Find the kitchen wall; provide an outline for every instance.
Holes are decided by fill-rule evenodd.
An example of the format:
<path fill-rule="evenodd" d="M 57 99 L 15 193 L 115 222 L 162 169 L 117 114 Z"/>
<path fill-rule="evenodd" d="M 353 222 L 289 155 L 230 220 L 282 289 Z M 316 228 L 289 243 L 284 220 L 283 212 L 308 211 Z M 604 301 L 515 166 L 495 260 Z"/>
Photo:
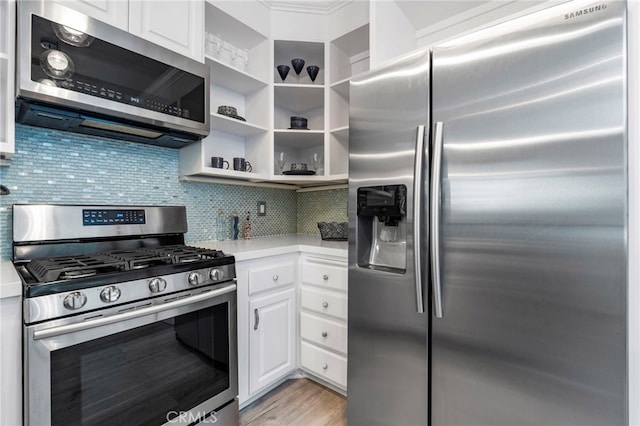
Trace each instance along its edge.
<path fill-rule="evenodd" d="M 332 190 L 299 193 L 297 199 L 297 229 L 298 233 L 311 234 L 318 234 L 317 222 L 347 222 L 347 211 L 348 189 L 337 189 Z"/>
<path fill-rule="evenodd" d="M 12 203 L 107 204 L 184 205 L 187 209 L 189 230 L 185 237 L 188 242 L 212 239 L 215 231 L 212 220 L 221 208 L 227 217 L 235 210 L 243 215 L 250 210 L 253 223 L 253 236 L 262 236 L 300 232 L 317 234 L 316 221 L 346 220 L 346 190 L 323 191 L 297 194 L 294 190 L 225 185 L 193 182 L 179 182 L 178 177 L 178 150 L 34 127 L 17 124 L 16 129 L 16 152 L 11 161 L 11 166 L 0 168 L 0 182 L 10 188 L 11 195 L 0 197 L 0 258 L 9 258 L 11 254 L 12 230 Z M 267 215 L 261 218 L 256 215 L 257 201 L 267 201 Z M 298 214 L 299 206 L 304 214 Z"/>

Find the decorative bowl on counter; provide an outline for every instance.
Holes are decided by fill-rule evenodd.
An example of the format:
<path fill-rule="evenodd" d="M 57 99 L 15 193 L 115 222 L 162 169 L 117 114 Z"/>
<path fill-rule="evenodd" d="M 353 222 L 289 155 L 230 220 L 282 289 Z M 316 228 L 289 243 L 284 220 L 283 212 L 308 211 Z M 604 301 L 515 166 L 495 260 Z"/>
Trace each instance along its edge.
<path fill-rule="evenodd" d="M 321 240 L 336 241 L 347 241 L 348 231 L 348 222 L 318 222 L 317 225 L 321 235 Z"/>

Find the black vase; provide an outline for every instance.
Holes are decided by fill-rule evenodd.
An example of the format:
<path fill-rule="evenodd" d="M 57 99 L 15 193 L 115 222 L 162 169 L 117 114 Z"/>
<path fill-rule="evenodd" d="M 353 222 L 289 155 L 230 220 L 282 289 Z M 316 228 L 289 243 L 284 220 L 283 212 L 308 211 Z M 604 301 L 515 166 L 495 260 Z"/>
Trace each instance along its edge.
<path fill-rule="evenodd" d="M 307 71 L 309 76 L 313 83 L 315 80 L 319 72 L 319 67 L 314 65 L 312 65 L 307 67 Z"/>
<path fill-rule="evenodd" d="M 294 70 L 298 76 L 304 67 L 305 63 L 304 59 L 296 58 L 291 61 Z"/>
<path fill-rule="evenodd" d="M 286 65 L 278 65 L 277 68 L 277 70 L 283 82 L 284 82 L 287 76 L 290 69 L 290 67 Z"/>

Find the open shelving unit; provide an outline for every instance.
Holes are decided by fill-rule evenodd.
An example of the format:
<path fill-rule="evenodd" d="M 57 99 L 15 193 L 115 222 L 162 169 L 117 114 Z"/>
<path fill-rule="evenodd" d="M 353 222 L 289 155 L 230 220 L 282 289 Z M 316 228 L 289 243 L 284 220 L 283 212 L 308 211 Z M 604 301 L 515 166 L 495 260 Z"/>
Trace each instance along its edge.
<path fill-rule="evenodd" d="M 180 149 L 180 174 L 187 177 L 221 178 L 305 186 L 320 186 L 346 182 L 348 177 L 349 99 L 349 81 L 352 76 L 369 69 L 369 25 L 363 25 L 331 41 L 282 40 L 271 39 L 217 7 L 214 2 L 205 2 L 205 31 L 248 51 L 249 59 L 247 70 L 243 71 L 210 54 L 205 55 L 205 60 L 211 69 L 211 131 L 207 139 Z M 307 163 L 309 170 L 315 170 L 315 175 L 282 175 L 274 160 L 279 152 L 284 152 L 288 158 L 283 170 L 289 170 L 292 163 Z M 210 165 L 212 156 L 225 158 L 232 166 L 234 157 L 242 157 L 251 163 L 253 170 L 249 172 L 214 168 Z M 220 105 L 234 106 L 245 121 L 219 114 L 217 110 Z M 291 120 L 294 116 L 307 118 L 307 129 L 291 129 Z M 297 76 L 291 62 L 293 58 L 302 58 L 306 64 Z M 310 79 L 306 67 L 316 65 L 320 69 L 314 82 Z M 277 70 L 277 65 L 287 65 L 291 70 L 283 81 Z M 313 157 L 321 159 L 314 164 Z"/>
<path fill-rule="evenodd" d="M 270 56 L 270 41 L 266 36 L 228 14 L 211 3 L 205 1 L 205 31 L 216 35 L 221 39 L 239 48 L 247 50 L 249 58 L 246 72 L 237 68 L 210 53 L 205 54 L 205 63 L 209 65 L 211 72 L 210 77 L 211 123 L 210 134 L 201 141 L 180 149 L 180 174 L 184 176 L 204 176 L 259 181 L 268 179 L 271 173 L 264 160 L 271 157 L 270 140 L 270 113 L 269 72 L 263 66 Z M 251 172 L 233 170 L 233 161 L 235 157 L 245 158 L 252 166 Z M 235 106 L 238 115 L 247 121 L 218 114 L 218 106 Z M 231 169 L 211 168 L 211 160 L 213 156 L 222 157 L 231 164 Z"/>

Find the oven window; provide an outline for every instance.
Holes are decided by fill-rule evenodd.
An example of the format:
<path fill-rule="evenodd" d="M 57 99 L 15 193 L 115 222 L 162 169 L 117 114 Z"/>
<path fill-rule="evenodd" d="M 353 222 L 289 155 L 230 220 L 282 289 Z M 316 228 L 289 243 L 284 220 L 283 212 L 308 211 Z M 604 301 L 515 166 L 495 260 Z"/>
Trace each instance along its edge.
<path fill-rule="evenodd" d="M 145 425 L 158 425 L 167 422 L 167 413 L 185 411 L 228 389 L 230 385 L 229 364 L 229 303 L 223 303 L 215 306 L 159 322 L 51 352 L 52 425 L 94 424 Z"/>

